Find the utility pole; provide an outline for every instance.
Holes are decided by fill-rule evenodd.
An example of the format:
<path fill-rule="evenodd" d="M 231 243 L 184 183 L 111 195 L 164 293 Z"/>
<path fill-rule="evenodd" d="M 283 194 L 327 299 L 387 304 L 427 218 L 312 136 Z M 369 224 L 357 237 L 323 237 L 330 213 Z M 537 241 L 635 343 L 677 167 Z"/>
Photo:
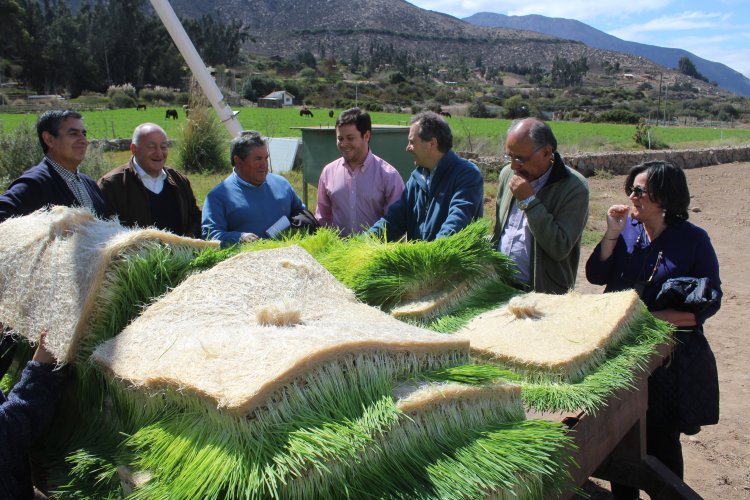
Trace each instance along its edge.
<path fill-rule="evenodd" d="M 659 117 L 661 109 L 661 97 L 663 78 L 663 73 L 660 73 L 660 79 L 659 90 L 657 107 L 656 114 L 656 125 L 658 128 L 659 122 Z"/>
<path fill-rule="evenodd" d="M 201 58 L 176 15 L 168 0 L 150 0 L 151 3 L 195 77 L 202 89 L 217 113 L 221 121 L 229 131 L 232 137 L 238 137 L 242 132 L 242 127 L 236 116 L 238 112 L 233 112 L 230 107 L 224 100 L 223 96 L 215 81 L 211 76 Z"/>

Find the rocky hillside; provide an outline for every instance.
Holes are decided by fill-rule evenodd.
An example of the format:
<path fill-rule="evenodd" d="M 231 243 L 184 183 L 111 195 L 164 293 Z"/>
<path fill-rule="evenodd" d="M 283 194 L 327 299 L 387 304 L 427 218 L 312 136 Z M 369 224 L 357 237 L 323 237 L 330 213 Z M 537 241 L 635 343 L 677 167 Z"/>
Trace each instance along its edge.
<path fill-rule="evenodd" d="M 647 58 L 668 68 L 676 68 L 680 58 L 686 56 L 691 59 L 700 73 L 707 77 L 710 81 L 715 81 L 722 88 L 743 96 L 750 97 L 750 79 L 723 64 L 706 60 L 682 49 L 667 48 L 627 41 L 617 38 L 578 21 L 570 19 L 553 18 L 537 15 L 513 16 L 484 12 L 480 12 L 463 20 L 479 26 L 496 27 L 534 31 L 565 39 L 580 41 L 591 47 L 608 50 L 617 51 Z"/>
<path fill-rule="evenodd" d="M 402 0 L 372 0 L 368 2 L 353 2 L 346 0 L 309 0 L 302 2 L 294 0 L 171 0 L 178 15 L 195 16 L 214 13 L 225 19 L 242 19 L 255 41 L 249 43 L 248 50 L 265 55 L 292 56 L 305 50 L 348 59 L 357 47 L 361 50 L 368 50 L 373 41 L 393 46 L 395 50 L 406 50 L 416 61 L 447 64 L 472 64 L 480 54 L 485 65 L 518 65 L 529 66 L 537 62 L 548 69 L 557 55 L 571 60 L 586 56 L 591 66 L 598 66 L 605 61 L 620 62 L 623 68 L 636 68 L 644 72 L 658 71 L 658 66 L 645 58 L 592 48 L 576 41 L 564 40 L 539 33 L 514 29 L 493 28 L 476 26 L 448 15 L 422 9 Z"/>

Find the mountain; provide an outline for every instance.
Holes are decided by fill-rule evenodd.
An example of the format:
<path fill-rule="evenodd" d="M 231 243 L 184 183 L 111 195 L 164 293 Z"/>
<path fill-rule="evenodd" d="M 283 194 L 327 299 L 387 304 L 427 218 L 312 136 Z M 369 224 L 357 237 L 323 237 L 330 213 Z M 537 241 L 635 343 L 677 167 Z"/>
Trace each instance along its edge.
<path fill-rule="evenodd" d="M 662 69 L 652 62 L 641 57 L 600 50 L 571 39 L 564 40 L 537 32 L 477 26 L 448 15 L 419 8 L 403 0 L 373 0 L 366 2 L 353 2 L 349 0 L 170 0 L 178 15 L 192 17 L 208 14 L 217 15 L 220 19 L 241 19 L 254 40 L 247 47 L 252 52 L 270 56 L 293 57 L 304 51 L 349 59 L 355 51 L 372 50 L 374 45 L 408 53 L 418 63 L 442 64 L 455 67 L 472 67 L 479 54 L 485 65 L 501 66 L 538 64 L 549 69 L 557 56 L 572 60 L 583 57 L 594 63 L 606 60 L 658 73 Z"/>
<path fill-rule="evenodd" d="M 668 68 L 676 68 L 680 58 L 686 56 L 690 58 L 700 73 L 722 88 L 743 96 L 750 97 L 750 79 L 723 64 L 706 60 L 682 49 L 667 48 L 627 41 L 608 34 L 575 20 L 560 18 L 553 18 L 537 15 L 513 16 L 484 12 L 480 12 L 464 19 L 465 21 L 478 26 L 525 30 L 541 33 L 564 39 L 579 41 L 593 48 L 622 52 L 646 58 Z"/>

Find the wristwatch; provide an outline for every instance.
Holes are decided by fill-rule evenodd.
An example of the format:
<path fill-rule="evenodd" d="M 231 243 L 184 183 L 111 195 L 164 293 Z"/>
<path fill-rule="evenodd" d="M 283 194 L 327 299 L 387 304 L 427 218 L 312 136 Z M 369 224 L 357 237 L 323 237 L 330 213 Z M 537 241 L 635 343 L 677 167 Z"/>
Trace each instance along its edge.
<path fill-rule="evenodd" d="M 523 211 L 527 210 L 528 207 L 529 209 L 530 204 L 534 202 L 536 200 L 536 196 L 532 194 L 532 195 L 523 200 L 519 201 L 518 204 L 519 209 Z"/>

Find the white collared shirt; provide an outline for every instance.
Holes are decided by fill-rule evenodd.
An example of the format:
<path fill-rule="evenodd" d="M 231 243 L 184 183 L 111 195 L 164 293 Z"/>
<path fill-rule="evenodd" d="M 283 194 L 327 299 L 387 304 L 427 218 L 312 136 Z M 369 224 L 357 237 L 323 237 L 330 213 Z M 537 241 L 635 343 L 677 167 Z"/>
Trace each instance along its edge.
<path fill-rule="evenodd" d="M 164 183 L 167 177 L 166 171 L 162 168 L 158 176 L 154 177 L 145 172 L 145 171 L 138 163 L 134 157 L 133 159 L 133 164 L 138 175 L 146 188 L 155 194 L 159 194 L 163 189 Z"/>

